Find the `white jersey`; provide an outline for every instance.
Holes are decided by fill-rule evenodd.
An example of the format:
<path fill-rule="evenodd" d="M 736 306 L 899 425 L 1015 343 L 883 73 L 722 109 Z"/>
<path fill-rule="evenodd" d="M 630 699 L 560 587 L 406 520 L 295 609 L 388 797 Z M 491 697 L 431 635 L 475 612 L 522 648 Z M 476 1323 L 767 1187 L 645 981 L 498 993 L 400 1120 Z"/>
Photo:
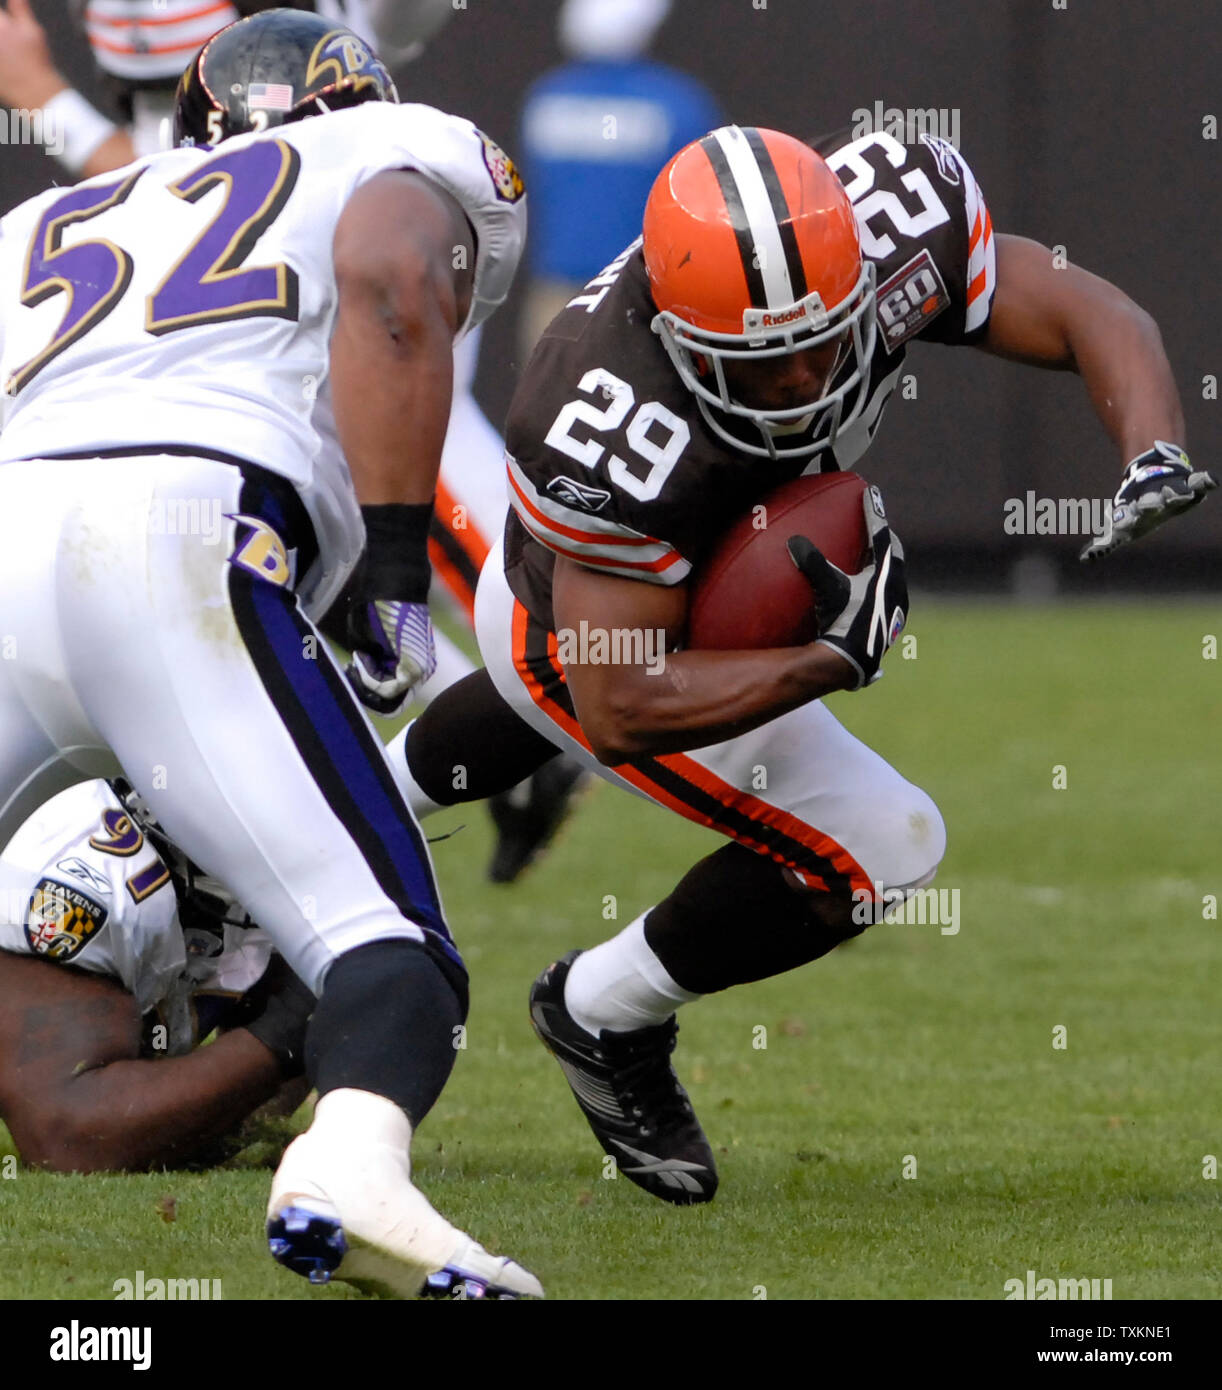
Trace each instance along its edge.
<path fill-rule="evenodd" d="M 0 950 L 35 956 L 115 978 L 134 996 L 143 1015 L 154 1009 L 166 1029 L 164 1055 L 184 1054 L 213 1026 L 222 1010 L 255 985 L 265 972 L 272 953 L 271 939 L 258 929 L 229 923 L 216 932 L 180 923 L 178 897 L 167 866 L 104 781 L 82 783 L 52 798 L 16 832 L 0 859 Z"/>
<path fill-rule="evenodd" d="M 0 461 L 158 445 L 194 446 L 255 462 L 288 478 L 300 492 L 317 532 L 329 600 L 360 551 L 364 535 L 351 478 L 339 450 L 324 447 L 314 420 L 315 404 L 327 388 L 329 343 L 337 304 L 331 245 L 342 210 L 356 188 L 385 169 L 415 168 L 455 196 L 472 223 L 477 244 L 472 307 L 463 332 L 481 322 L 505 297 L 521 252 L 526 223 L 521 181 L 504 153 L 470 122 L 423 105 L 370 104 L 226 142 L 213 152 L 184 148 L 144 158 L 125 169 L 31 199 L 0 221 L 0 377 L 4 382 Z"/>

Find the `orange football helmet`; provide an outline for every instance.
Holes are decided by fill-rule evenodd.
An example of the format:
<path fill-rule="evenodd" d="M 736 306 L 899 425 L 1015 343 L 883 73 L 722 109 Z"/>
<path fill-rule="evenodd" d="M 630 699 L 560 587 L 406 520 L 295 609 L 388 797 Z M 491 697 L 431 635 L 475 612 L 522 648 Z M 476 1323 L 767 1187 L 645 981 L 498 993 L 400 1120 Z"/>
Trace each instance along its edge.
<path fill-rule="evenodd" d="M 838 177 L 810 147 L 793 137 L 768 129 L 729 125 L 717 129 L 678 152 L 655 180 L 643 217 L 643 253 L 657 314 L 651 323 L 713 432 L 741 451 L 772 458 L 808 456 L 828 447 L 865 407 L 876 330 L 874 264 L 863 260 L 854 211 Z M 722 364 L 727 359 L 786 356 L 833 342 L 840 348 L 818 398 L 784 410 L 760 410 L 732 397 Z M 753 420 L 762 439 L 759 446 L 728 429 L 725 415 Z"/>

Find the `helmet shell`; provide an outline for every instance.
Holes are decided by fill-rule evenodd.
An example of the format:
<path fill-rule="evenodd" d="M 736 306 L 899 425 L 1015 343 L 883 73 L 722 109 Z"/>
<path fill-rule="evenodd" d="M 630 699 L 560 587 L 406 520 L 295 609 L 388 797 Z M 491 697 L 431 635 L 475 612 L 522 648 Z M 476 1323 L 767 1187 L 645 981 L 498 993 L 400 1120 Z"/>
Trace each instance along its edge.
<path fill-rule="evenodd" d="M 386 67 L 368 45 L 355 32 L 309 13 L 284 9 L 262 12 L 219 31 L 198 53 L 179 81 L 174 116 L 174 144 L 214 145 L 230 137 L 294 122 L 309 116 L 373 101 L 398 102 L 398 93 Z"/>

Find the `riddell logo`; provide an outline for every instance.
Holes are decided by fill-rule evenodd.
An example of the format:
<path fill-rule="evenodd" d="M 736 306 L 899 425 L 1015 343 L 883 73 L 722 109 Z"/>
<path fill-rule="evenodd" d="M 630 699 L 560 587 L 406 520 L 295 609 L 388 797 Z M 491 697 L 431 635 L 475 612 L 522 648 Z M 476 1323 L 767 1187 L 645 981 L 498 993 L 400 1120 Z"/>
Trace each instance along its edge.
<path fill-rule="evenodd" d="M 815 330 L 827 325 L 828 315 L 818 291 L 813 291 L 803 299 L 791 305 L 775 310 L 752 308 L 745 309 L 743 313 L 744 333 L 759 333 L 765 329 L 780 327 L 806 319 Z"/>
<path fill-rule="evenodd" d="M 764 313 L 761 317 L 760 322 L 761 326 L 769 327 L 782 325 L 806 316 L 806 309 L 804 305 L 794 308 L 779 314 Z"/>

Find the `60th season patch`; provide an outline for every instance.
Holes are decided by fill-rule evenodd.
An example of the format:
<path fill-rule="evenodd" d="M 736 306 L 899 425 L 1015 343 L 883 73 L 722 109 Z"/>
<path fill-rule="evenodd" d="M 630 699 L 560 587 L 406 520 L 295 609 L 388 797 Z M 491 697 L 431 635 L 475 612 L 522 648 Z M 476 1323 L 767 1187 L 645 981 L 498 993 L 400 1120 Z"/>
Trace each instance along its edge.
<path fill-rule="evenodd" d="M 903 343 L 921 331 L 933 318 L 951 305 L 951 299 L 936 265 L 928 249 L 923 249 L 876 290 L 877 314 L 886 350 L 890 355 Z"/>
<path fill-rule="evenodd" d="M 108 910 L 86 894 L 61 882 L 43 877 L 36 886 L 27 909 L 24 931 L 31 951 L 65 964 L 76 957 L 104 926 L 108 917 Z"/>

